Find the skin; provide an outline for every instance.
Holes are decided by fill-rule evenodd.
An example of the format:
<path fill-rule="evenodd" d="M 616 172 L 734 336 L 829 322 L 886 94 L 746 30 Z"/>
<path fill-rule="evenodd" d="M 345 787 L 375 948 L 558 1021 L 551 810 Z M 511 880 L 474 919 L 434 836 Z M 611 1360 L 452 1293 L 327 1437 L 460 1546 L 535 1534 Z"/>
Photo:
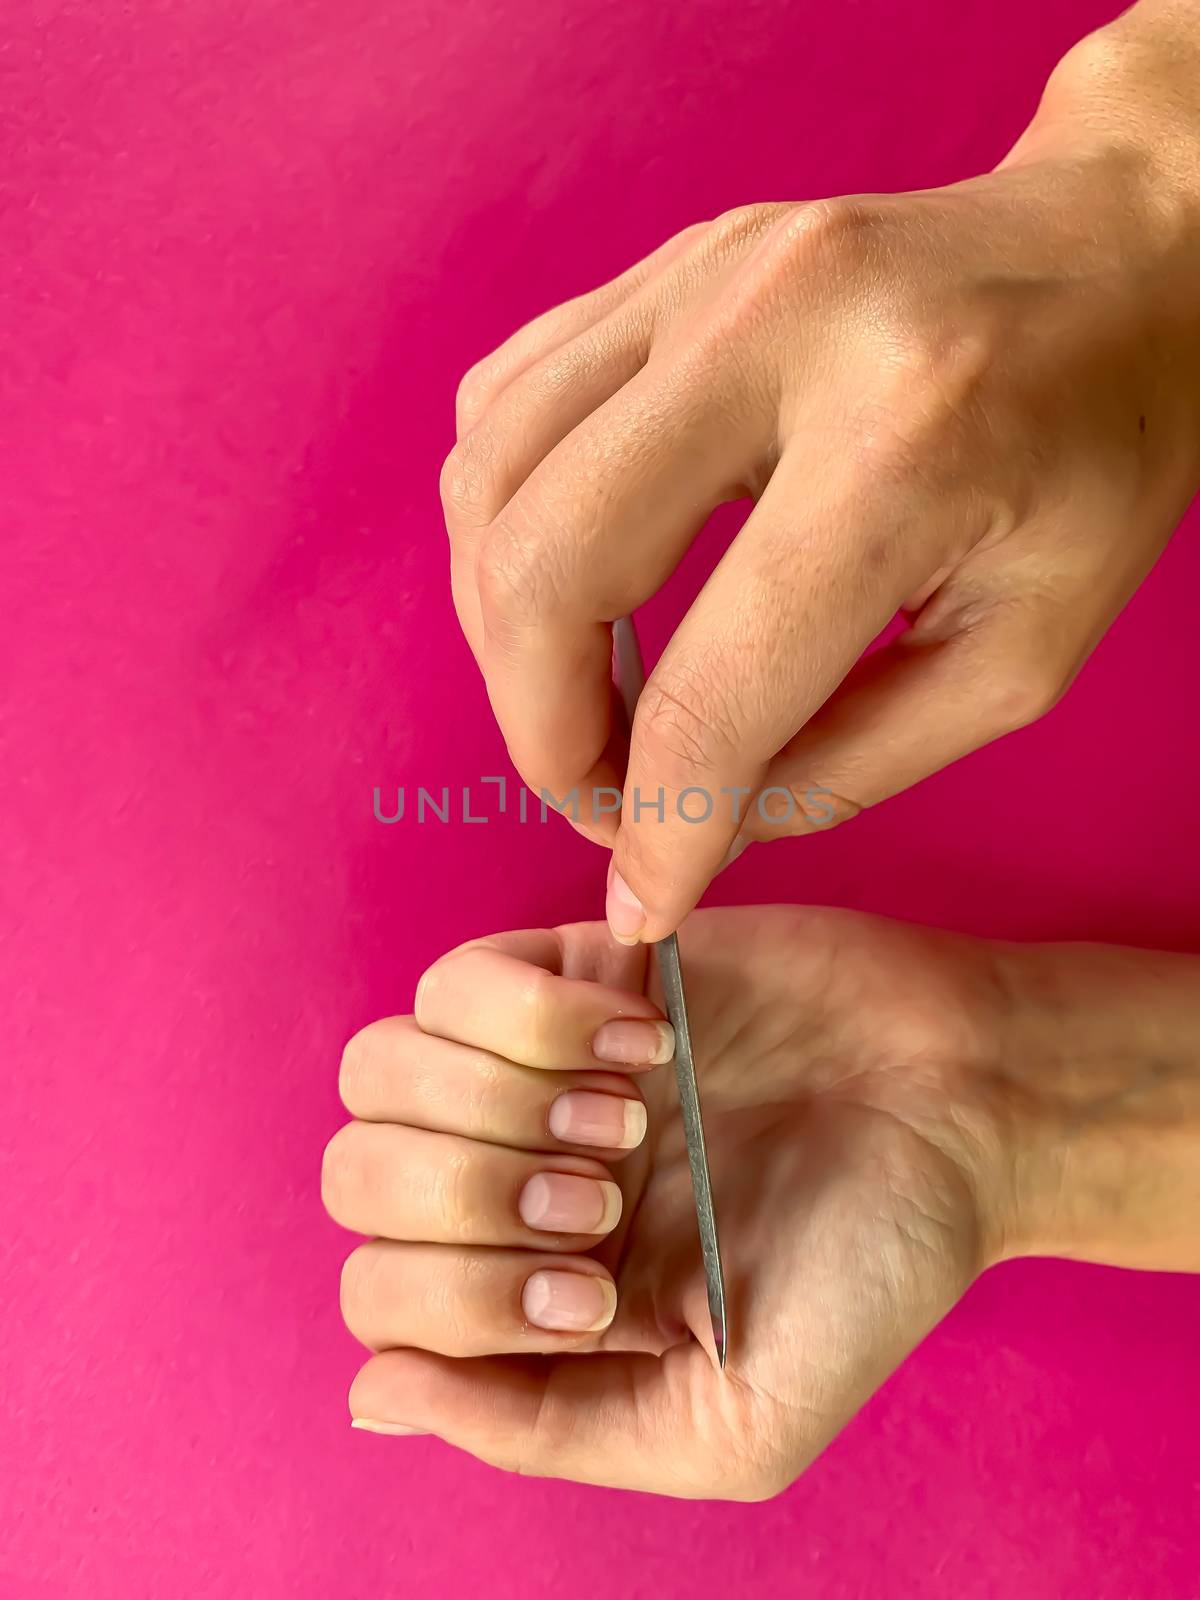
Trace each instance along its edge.
<path fill-rule="evenodd" d="M 581 796 L 577 826 L 615 851 L 608 918 L 617 938 L 656 940 L 678 926 L 719 867 L 748 842 L 839 823 L 1050 709 L 1164 548 L 1200 477 L 1200 0 L 1145 0 L 1117 23 L 1081 42 L 1054 71 L 1032 125 L 995 172 L 929 192 L 747 205 L 685 230 L 613 282 L 538 317 L 465 375 L 457 400 L 457 441 L 441 473 L 455 603 L 516 768 L 533 789 Z M 716 504 L 744 497 L 754 502 L 746 523 L 674 633 L 650 677 L 629 733 L 612 691 L 610 623 L 657 593 Z M 714 797 L 708 821 L 681 820 L 677 796 L 694 786 Z M 899 611 L 907 630 L 864 662 L 863 650 Z M 625 795 L 620 820 L 590 804 L 606 785 Z M 649 806 L 664 791 L 664 819 Z"/>
<path fill-rule="evenodd" d="M 341 1095 L 354 1117 L 326 1148 L 323 1199 L 334 1220 L 370 1238 L 348 1257 L 341 1286 L 347 1326 L 374 1352 L 349 1392 L 354 1425 L 384 1433 L 432 1433 L 504 1469 L 687 1497 L 761 1499 L 789 1485 L 988 1265 L 1023 1254 L 1054 1254 L 1159 1270 L 1200 1271 L 1200 960 L 1092 945 L 1024 946 L 980 941 L 849 912 L 776 906 L 697 912 L 681 931 L 733 1331 L 727 1371 L 719 1372 L 712 1345 L 687 1166 L 657 976 L 642 947 L 620 947 L 602 922 L 499 935 L 451 951 L 423 977 L 412 1016 L 374 1023 L 349 1042 L 341 1068 Z M 547 1271 L 592 1294 L 596 1332 L 545 1329 Z M 530 1225 L 530 1204 L 565 1182 L 579 1214 Z M 586 1140 L 557 1137 L 566 1098 L 584 1092 Z M 601 1063 L 596 1051 L 613 1048 L 628 1057 L 640 1022 L 642 1062 Z"/>

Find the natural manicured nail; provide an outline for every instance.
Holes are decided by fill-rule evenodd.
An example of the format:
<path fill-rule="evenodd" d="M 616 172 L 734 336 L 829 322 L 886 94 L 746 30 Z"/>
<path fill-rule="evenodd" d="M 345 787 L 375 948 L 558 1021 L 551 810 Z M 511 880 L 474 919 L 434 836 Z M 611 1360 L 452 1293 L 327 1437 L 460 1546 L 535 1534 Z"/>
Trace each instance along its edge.
<path fill-rule="evenodd" d="M 526 1182 L 518 1198 L 519 1214 L 527 1226 L 542 1231 L 561 1233 L 604 1234 L 613 1230 L 621 1214 L 621 1192 L 616 1183 L 586 1177 L 550 1172 L 536 1174 Z"/>
<path fill-rule="evenodd" d="M 606 916 L 613 938 L 624 944 L 635 945 L 645 924 L 645 909 L 614 865 L 610 865 L 606 899 Z"/>
<path fill-rule="evenodd" d="M 673 1028 L 668 1022 L 649 1019 L 621 1018 L 602 1023 L 592 1039 L 592 1053 L 600 1061 L 625 1065 L 655 1065 L 670 1061 L 674 1055 L 675 1043 Z"/>
<path fill-rule="evenodd" d="M 425 1435 L 428 1431 L 400 1423 L 364 1418 L 352 1418 L 351 1428 L 378 1434 L 405 1436 L 414 1436 Z"/>
<path fill-rule="evenodd" d="M 734 862 L 746 849 L 752 841 L 744 835 L 739 834 L 733 841 L 716 869 L 718 874 Z"/>
<path fill-rule="evenodd" d="M 563 1142 L 613 1149 L 632 1149 L 642 1142 L 647 1126 L 647 1112 L 641 1101 L 609 1094 L 586 1091 L 568 1091 L 558 1095 L 550 1105 L 548 1119 L 550 1132 Z"/>
<path fill-rule="evenodd" d="M 612 1322 L 617 1302 L 616 1289 L 610 1280 L 593 1275 L 569 1271 L 544 1270 L 533 1273 L 522 1288 L 522 1306 L 525 1316 L 532 1325 L 552 1331 L 579 1332 L 598 1332 Z"/>

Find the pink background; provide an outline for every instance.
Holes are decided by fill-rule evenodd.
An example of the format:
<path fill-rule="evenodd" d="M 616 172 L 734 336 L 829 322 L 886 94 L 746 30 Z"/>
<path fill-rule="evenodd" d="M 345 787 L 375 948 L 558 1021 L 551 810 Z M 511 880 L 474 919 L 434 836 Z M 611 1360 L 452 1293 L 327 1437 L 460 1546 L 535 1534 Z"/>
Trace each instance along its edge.
<path fill-rule="evenodd" d="M 1200 1594 L 1198 1282 L 1032 1262 L 990 1274 L 795 1489 L 766 1506 L 690 1505 L 504 1477 L 439 1444 L 352 1435 L 343 1398 L 359 1357 L 336 1312 L 337 1268 L 349 1245 L 318 1205 L 319 1153 L 340 1119 L 334 1080 L 341 1041 L 366 1019 L 407 1007 L 418 971 L 451 942 L 498 927 L 601 913 L 603 858 L 566 829 L 382 827 L 372 819 L 372 785 L 457 782 L 505 769 L 503 751 L 451 612 L 436 483 L 459 373 L 526 317 L 611 275 L 685 224 L 741 202 L 937 183 L 990 165 L 1018 132 L 1056 55 L 1111 8 L 1078 0 L 900 6 L 893 0 L 712 0 L 665 6 L 642 0 L 404 0 L 7 0 L 0 58 L 0 522 L 4 536 L 4 995 L 0 1594 L 26 1597 L 584 1596 L 1192 1600 Z M 1081 935 L 1199 949 L 1195 618 L 1200 566 L 1194 518 L 1053 717 L 835 834 L 749 853 L 713 893 L 721 900 L 808 897 L 1014 936 Z"/>

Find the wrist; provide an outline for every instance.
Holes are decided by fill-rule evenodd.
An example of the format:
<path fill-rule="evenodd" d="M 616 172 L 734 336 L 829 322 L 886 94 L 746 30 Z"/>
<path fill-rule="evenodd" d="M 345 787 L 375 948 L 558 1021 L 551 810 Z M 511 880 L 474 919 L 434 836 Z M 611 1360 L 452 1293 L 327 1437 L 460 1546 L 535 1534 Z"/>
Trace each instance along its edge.
<path fill-rule="evenodd" d="M 1200 231 L 1200 0 L 1144 0 L 1113 23 L 1088 35 L 1068 51 L 1050 75 L 1035 117 L 1002 166 L 1056 157 L 1098 163 L 1116 177 L 1118 187 L 1133 189 L 1166 226 L 1191 239 Z"/>
<path fill-rule="evenodd" d="M 1129 13 L 1078 43 L 1054 69 L 1032 123 L 995 172 L 1018 200 L 1032 205 L 1082 295 L 1105 300 L 1104 322 L 1114 347 L 1122 350 L 1128 366 L 1126 386 L 1151 421 L 1143 446 L 1144 481 L 1169 524 L 1179 518 L 1200 483 L 1200 119 L 1200 0 L 1144 0 Z"/>
<path fill-rule="evenodd" d="M 990 1087 L 999 1176 L 995 1189 L 999 1256 L 1058 1255 L 1153 1270 L 1200 1271 L 1200 960 L 1192 957 L 1091 945 L 993 947 L 1001 1004 L 996 1047 L 997 1070 Z"/>

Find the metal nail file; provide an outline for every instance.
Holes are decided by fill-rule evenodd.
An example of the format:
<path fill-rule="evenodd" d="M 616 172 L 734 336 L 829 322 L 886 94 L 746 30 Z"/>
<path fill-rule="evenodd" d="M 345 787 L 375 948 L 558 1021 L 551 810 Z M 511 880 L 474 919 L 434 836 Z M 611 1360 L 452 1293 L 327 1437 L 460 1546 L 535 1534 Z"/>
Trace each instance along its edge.
<path fill-rule="evenodd" d="M 711 1323 L 720 1367 L 725 1368 L 728 1342 L 725 1289 L 702 1118 L 677 937 L 674 933 L 654 945 L 668 1014 L 675 1036 L 675 1070 L 698 1226 Z M 644 666 L 632 617 L 623 617 L 614 623 L 614 651 L 616 679 L 630 723 L 645 680 Z"/>

